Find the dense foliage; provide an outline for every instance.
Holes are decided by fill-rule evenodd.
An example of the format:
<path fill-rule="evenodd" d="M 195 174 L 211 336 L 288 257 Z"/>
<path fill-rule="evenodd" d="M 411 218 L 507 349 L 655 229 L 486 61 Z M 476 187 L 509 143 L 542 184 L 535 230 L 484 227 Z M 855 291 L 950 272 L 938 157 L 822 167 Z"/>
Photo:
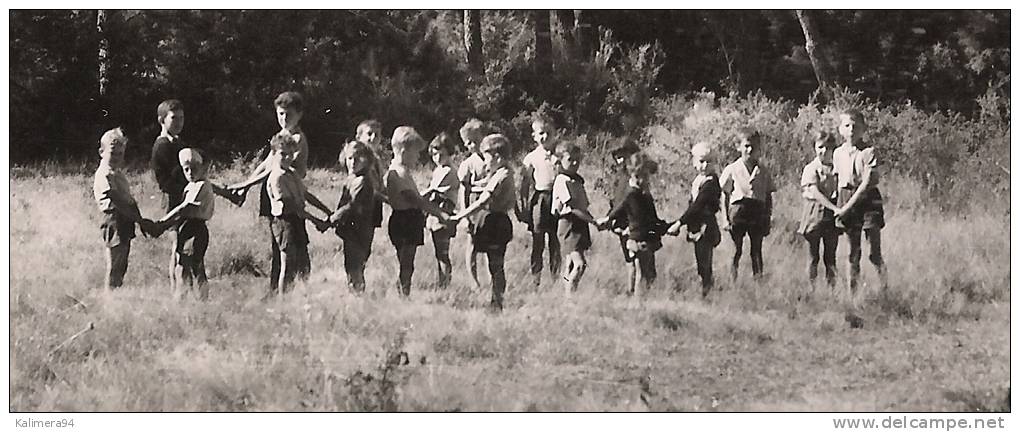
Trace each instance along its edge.
<path fill-rule="evenodd" d="M 797 145 L 841 102 L 865 106 L 894 165 L 938 188 L 953 187 L 932 177 L 967 172 L 976 156 L 1004 150 L 1008 144 L 1010 70 L 1009 11 L 811 11 L 836 82 L 845 88 L 822 98 L 804 46 L 805 34 L 792 11 L 550 11 L 551 58 L 538 58 L 535 19 L 545 11 L 483 11 L 480 15 L 482 62 L 476 74 L 468 64 L 462 11 L 107 11 L 101 20 L 97 11 L 11 11 L 10 16 L 11 157 L 14 162 L 91 155 L 102 129 L 122 124 L 135 140 L 129 156 L 143 161 L 157 132 L 154 108 L 163 98 L 180 98 L 187 106 L 186 138 L 222 157 L 253 151 L 276 129 L 271 100 L 283 90 L 299 90 L 307 96 L 304 126 L 311 138 L 313 163 L 333 161 L 339 141 L 351 135 L 359 119 L 380 118 L 387 131 L 400 124 L 414 124 L 425 136 L 455 128 L 469 116 L 479 116 L 525 146 L 529 113 L 543 110 L 558 119 L 569 135 L 597 148 L 624 134 L 680 152 L 693 139 L 724 139 L 739 122 L 763 129 L 773 141 Z M 693 100 L 708 100 L 703 106 L 718 110 L 728 121 L 703 122 L 689 116 Z M 107 89 L 99 93 L 101 43 L 108 47 Z M 776 163 L 800 163 L 800 153 L 773 154 Z M 979 168 L 982 176 L 1009 168 Z"/>

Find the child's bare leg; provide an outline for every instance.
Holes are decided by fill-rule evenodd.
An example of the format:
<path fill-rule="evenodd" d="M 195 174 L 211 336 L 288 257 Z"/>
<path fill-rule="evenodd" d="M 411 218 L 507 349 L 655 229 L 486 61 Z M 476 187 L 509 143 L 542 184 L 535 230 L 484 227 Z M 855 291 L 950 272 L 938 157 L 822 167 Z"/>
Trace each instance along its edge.
<path fill-rule="evenodd" d="M 190 258 L 177 253 L 175 271 L 175 284 L 173 294 L 178 300 L 183 300 L 189 292 L 193 283 L 191 263 L 189 259 Z"/>
<path fill-rule="evenodd" d="M 544 234 L 548 237 L 549 266 L 551 274 L 555 275 L 559 273 L 562 259 L 559 238 L 555 231 Z"/>
<path fill-rule="evenodd" d="M 409 296 L 410 292 L 412 278 L 414 270 L 414 262 L 417 246 L 413 245 L 405 245 L 397 248 L 397 255 L 399 268 L 398 283 L 400 294 L 404 296 Z"/>
<path fill-rule="evenodd" d="M 171 250 L 169 262 L 169 278 L 170 288 L 172 292 L 175 292 L 178 284 L 176 266 L 177 268 L 177 249 L 176 245 L 177 240 L 176 238 L 177 234 L 176 229 L 172 228 L 169 230 L 174 234 L 171 234 Z"/>
<path fill-rule="evenodd" d="M 742 254 L 742 250 L 744 231 L 736 228 L 731 228 L 731 235 L 734 245 L 734 251 L 731 263 L 731 276 L 733 281 L 736 282 L 738 276 L 739 264 Z"/>
<path fill-rule="evenodd" d="M 432 232 L 432 237 L 434 245 L 437 264 L 437 284 L 439 288 L 447 288 L 450 282 L 452 271 L 452 265 L 449 254 L 450 242 L 450 235 L 445 231 L 441 230 Z"/>
<path fill-rule="evenodd" d="M 545 248 L 545 234 L 536 225 L 532 234 L 532 243 L 531 258 L 530 262 L 531 266 L 531 271 L 536 285 L 540 284 L 541 280 L 541 272 L 543 268 L 543 260 L 542 260 Z"/>
<path fill-rule="evenodd" d="M 871 228 L 864 231 L 864 233 L 869 243 L 869 260 L 875 267 L 878 273 L 880 279 L 881 287 L 884 291 L 888 286 L 887 275 L 881 248 L 881 231 L 877 228 Z"/>
<path fill-rule="evenodd" d="M 764 236 L 759 233 L 755 232 L 753 233 L 749 233 L 750 245 L 750 253 L 752 268 L 752 273 L 755 279 L 760 279 L 763 274 L 763 242 Z"/>
<path fill-rule="evenodd" d="M 638 287 L 638 282 L 640 278 L 640 273 L 637 256 L 634 256 L 630 263 L 630 271 L 628 283 L 629 287 L 628 295 L 633 295 Z"/>
<path fill-rule="evenodd" d="M 574 251 L 567 255 L 566 264 L 564 271 L 564 276 L 567 293 L 575 292 L 578 288 L 579 282 L 586 269 L 586 261 L 582 252 L 578 251 Z"/>
<path fill-rule="evenodd" d="M 821 236 L 813 233 L 805 235 L 805 239 L 807 240 L 809 247 L 809 254 L 808 273 L 809 281 L 813 289 L 818 274 L 818 270 L 817 267 L 821 258 L 820 253 Z"/>
<path fill-rule="evenodd" d="M 208 280 L 203 259 L 196 259 L 193 264 L 194 278 L 194 282 L 198 290 L 199 298 L 200 300 L 204 301 L 208 300 L 209 293 L 208 288 Z"/>
<path fill-rule="evenodd" d="M 506 281 L 504 267 L 504 263 L 506 247 L 504 246 L 499 248 L 493 248 L 486 252 L 487 258 L 487 263 L 492 282 L 492 293 L 491 306 L 496 309 L 502 310 L 506 285 Z"/>
<path fill-rule="evenodd" d="M 850 229 L 846 232 L 850 248 L 849 255 L 848 282 L 851 293 L 856 293 L 858 286 L 858 281 L 860 270 L 860 261 L 862 253 L 861 246 L 861 238 L 862 232 L 858 229 Z"/>
<path fill-rule="evenodd" d="M 290 286 L 294 279 L 297 271 L 296 255 L 292 252 L 280 250 L 279 254 L 280 266 L 277 282 L 277 294 L 280 295 L 289 291 Z"/>
<path fill-rule="evenodd" d="M 105 252 L 106 264 L 106 273 L 104 279 L 104 289 L 109 290 L 120 287 L 123 283 L 123 279 L 126 272 L 128 252 L 129 252 L 129 244 L 123 243 L 117 246 L 106 248 Z"/>
<path fill-rule="evenodd" d="M 695 256 L 698 273 L 701 280 L 702 290 L 702 297 L 706 297 L 714 285 L 712 264 L 713 260 L 714 245 L 707 241 L 702 240 L 695 243 L 694 247 L 695 251 Z"/>
<path fill-rule="evenodd" d="M 824 233 L 822 237 L 823 244 L 823 254 L 822 258 L 825 268 L 826 281 L 830 287 L 835 286 L 836 280 L 836 256 L 838 241 L 838 232 L 831 230 Z"/>
<path fill-rule="evenodd" d="M 467 264 L 469 274 L 476 290 L 480 290 L 481 286 L 478 278 L 477 263 L 477 255 L 474 249 L 473 241 L 469 241 L 466 247 L 465 254 L 465 261 Z"/>

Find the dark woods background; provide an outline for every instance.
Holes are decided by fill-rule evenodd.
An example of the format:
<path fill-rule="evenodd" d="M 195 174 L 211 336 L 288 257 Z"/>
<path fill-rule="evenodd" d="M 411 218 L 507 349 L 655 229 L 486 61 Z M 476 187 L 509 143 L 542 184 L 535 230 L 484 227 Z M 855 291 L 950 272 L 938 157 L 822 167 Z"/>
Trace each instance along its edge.
<path fill-rule="evenodd" d="M 311 138 L 313 163 L 333 162 L 341 140 L 352 137 L 356 123 L 369 117 L 381 120 L 387 133 L 400 124 L 414 125 L 427 139 L 442 130 L 453 132 L 470 115 L 489 121 L 521 145 L 527 146 L 528 113 L 541 109 L 575 135 L 598 132 L 613 137 L 638 131 L 651 121 L 654 100 L 706 91 L 738 98 L 749 95 L 799 104 L 828 102 L 831 89 L 850 89 L 863 98 L 887 106 L 906 106 L 968 119 L 991 118 L 1009 122 L 1010 11 L 638 11 L 85 11 L 10 11 L 10 151 L 12 163 L 95 156 L 97 138 L 107 127 L 124 126 L 133 141 L 128 157 L 144 161 L 158 132 L 155 106 L 165 98 L 179 98 L 186 104 L 186 139 L 223 159 L 256 150 L 277 130 L 272 101 L 283 90 L 298 90 L 307 97 L 303 126 Z"/>

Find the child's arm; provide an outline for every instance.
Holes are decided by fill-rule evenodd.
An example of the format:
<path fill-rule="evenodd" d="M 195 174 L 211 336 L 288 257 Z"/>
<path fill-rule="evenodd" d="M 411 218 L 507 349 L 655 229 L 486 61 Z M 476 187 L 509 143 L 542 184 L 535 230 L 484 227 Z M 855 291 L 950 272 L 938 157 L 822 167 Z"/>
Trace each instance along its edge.
<path fill-rule="evenodd" d="M 456 222 L 469 216 L 485 206 L 487 202 L 491 199 L 492 193 L 485 189 L 481 194 L 477 200 L 472 203 L 466 208 L 459 213 L 449 218 L 452 221 Z"/>
<path fill-rule="evenodd" d="M 837 213 L 837 216 L 844 214 L 855 206 L 864 194 L 871 186 L 873 179 L 874 168 L 876 164 L 871 148 L 866 150 L 870 150 L 867 155 L 860 155 L 868 157 L 867 162 L 863 165 L 867 168 L 863 170 L 861 181 L 850 198 Z"/>
<path fill-rule="evenodd" d="M 597 224 L 597 222 L 588 210 L 572 209 L 570 213 L 571 214 L 590 224 Z"/>
<path fill-rule="evenodd" d="M 415 204 L 418 208 L 438 217 L 443 220 L 445 220 L 449 218 L 447 214 L 434 203 L 425 199 L 414 191 L 409 189 L 405 189 L 400 191 L 401 196 L 407 200 Z"/>
<path fill-rule="evenodd" d="M 713 200 L 718 200 L 722 193 L 720 188 L 715 181 L 710 181 L 705 183 L 700 187 L 697 198 L 691 202 L 686 211 L 681 215 L 679 219 L 672 223 L 667 233 L 671 235 L 677 235 L 681 227 L 690 223 L 692 218 L 705 213 L 705 209 L 710 205 Z"/>
<path fill-rule="evenodd" d="M 230 189 L 239 190 L 245 190 L 253 185 L 258 183 L 267 177 L 271 171 L 269 167 L 270 156 L 267 156 L 264 160 L 258 164 L 247 180 L 233 185 L 229 186 Z"/>
<path fill-rule="evenodd" d="M 803 187 L 804 196 L 809 199 L 818 203 L 824 207 L 838 213 L 841 209 L 833 203 L 830 199 L 820 192 L 816 185 L 811 185 Z"/>
<path fill-rule="evenodd" d="M 530 201 L 532 188 L 534 168 L 528 163 L 526 161 L 521 170 L 520 184 L 519 191 L 518 209 L 522 214 L 528 210 L 527 208 Z"/>
<path fill-rule="evenodd" d="M 320 210 L 326 215 L 330 215 L 331 211 L 319 198 L 312 193 L 306 189 L 304 195 L 305 200 Z"/>

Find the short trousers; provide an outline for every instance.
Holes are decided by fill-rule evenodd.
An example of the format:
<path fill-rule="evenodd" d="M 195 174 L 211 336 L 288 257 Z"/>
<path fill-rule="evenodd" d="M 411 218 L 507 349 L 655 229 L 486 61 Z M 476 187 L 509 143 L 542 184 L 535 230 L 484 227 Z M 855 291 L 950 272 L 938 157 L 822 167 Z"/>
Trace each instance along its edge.
<path fill-rule="evenodd" d="M 768 231 L 769 217 L 766 205 L 764 201 L 753 199 L 743 199 L 734 203 L 730 204 L 731 233 L 747 233 L 751 235 L 764 237 Z"/>
<path fill-rule="evenodd" d="M 203 258 L 207 250 L 209 242 L 209 232 L 207 226 L 206 221 L 202 219 L 184 219 L 179 227 L 175 246 L 175 250 L 179 255 L 198 258 Z"/>
<path fill-rule="evenodd" d="M 859 230 L 880 229 L 885 226 L 884 215 L 883 197 L 877 188 L 872 188 L 865 191 L 856 205 L 835 221 L 835 226 L 845 231 L 852 230 Z M 837 204 L 842 206 L 847 202 L 854 193 L 854 189 L 845 188 L 839 190 L 838 200 Z"/>
<path fill-rule="evenodd" d="M 488 212 L 483 210 L 484 214 L 481 217 L 480 221 L 474 228 L 472 232 L 472 241 L 473 249 L 478 252 L 494 251 L 505 247 L 512 240 L 513 232 L 512 222 L 507 214 L 502 212 Z"/>
<path fill-rule="evenodd" d="M 419 209 L 407 209 L 403 210 L 394 210 L 390 215 L 388 227 L 388 232 L 391 242 L 395 247 L 410 246 L 420 246 L 424 245 L 424 231 L 426 218 L 424 213 Z"/>
<path fill-rule="evenodd" d="M 129 243 L 135 237 L 134 222 L 128 219 L 115 211 L 104 212 L 102 223 L 100 227 L 102 234 L 105 246 L 110 248 Z"/>
<path fill-rule="evenodd" d="M 295 252 L 302 247 L 308 245 L 308 237 L 304 219 L 294 215 L 286 215 L 282 216 L 275 216 L 270 219 L 270 226 L 274 241 L 280 250 L 287 253 L 291 253 Z"/>
<path fill-rule="evenodd" d="M 590 249 L 592 245 L 590 230 L 588 223 L 573 215 L 565 215 L 559 217 L 557 234 L 559 238 L 562 252 L 566 253 L 578 251 L 585 251 Z"/>
<path fill-rule="evenodd" d="M 528 213 L 525 217 L 525 222 L 528 226 L 529 231 L 533 232 L 552 233 L 556 233 L 558 229 L 557 222 L 558 216 L 552 213 L 552 190 L 544 191 L 533 190 L 529 202 Z"/>

